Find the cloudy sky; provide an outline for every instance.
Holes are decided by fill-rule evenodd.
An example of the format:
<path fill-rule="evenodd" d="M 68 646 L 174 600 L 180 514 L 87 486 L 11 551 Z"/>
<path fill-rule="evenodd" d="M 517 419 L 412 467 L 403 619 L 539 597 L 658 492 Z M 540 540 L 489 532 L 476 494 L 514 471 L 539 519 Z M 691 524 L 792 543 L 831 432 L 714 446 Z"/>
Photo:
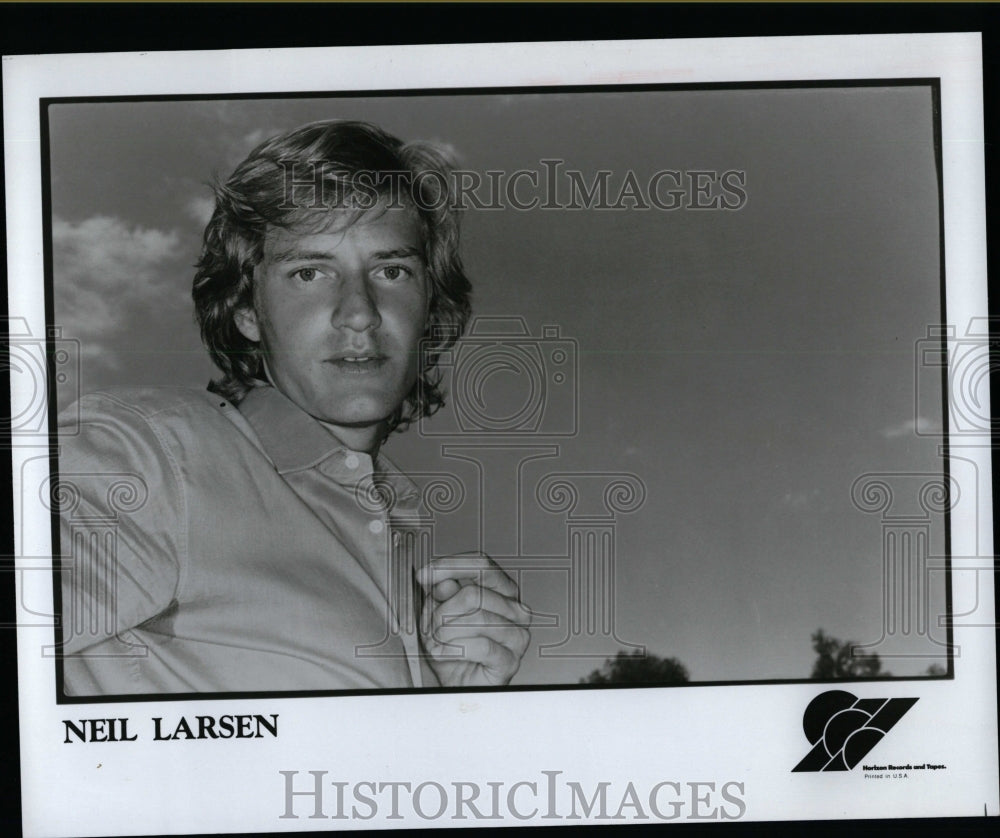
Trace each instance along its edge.
<path fill-rule="evenodd" d="M 82 373 L 59 396 L 118 384 L 167 383 L 203 388 L 213 373 L 192 321 L 190 283 L 211 201 L 207 181 L 228 173 L 260 140 L 304 122 L 333 117 L 368 120 L 403 138 L 442 142 L 473 172 L 544 171 L 543 160 L 558 159 L 590 181 L 604 169 L 614 196 L 631 171 L 642 186 L 658 171 L 744 171 L 747 202 L 739 210 L 652 209 L 470 209 L 463 220 L 463 258 L 473 282 L 476 315 L 523 318 L 532 337 L 554 325 L 579 366 L 566 391 L 547 379 L 546 429 L 576 428 L 575 436 L 505 438 L 508 448 L 472 450 L 479 437 L 446 435 L 457 423 L 451 406 L 426 427 L 395 438 L 386 453 L 415 474 L 453 473 L 466 487 L 464 504 L 438 521 L 439 553 L 480 547 L 522 572 L 525 600 L 559 626 L 538 628 L 516 683 L 574 682 L 627 642 L 682 660 L 696 681 L 807 678 L 814 657 L 808 637 L 819 627 L 836 636 L 874 643 L 882 636 L 882 529 L 878 515 L 862 513 L 851 502 L 851 485 L 866 472 L 939 473 L 940 390 L 915 386 L 914 351 L 929 325 L 941 322 L 937 188 L 930 89 L 924 86 L 869 88 L 496 94 L 53 104 L 50 108 L 54 312 L 64 335 L 81 341 Z M 614 519 L 615 637 L 578 638 L 549 657 L 538 653 L 566 635 L 569 610 L 566 513 L 542 509 L 535 488 L 556 471 L 580 488 L 578 515 L 615 475 L 631 475 L 645 490 L 641 506 Z M 525 398 L 526 378 L 512 371 L 489 379 L 486 410 Z M 936 649 L 923 635 L 877 647 L 883 655 Z M 896 675 L 923 672 L 933 659 L 888 657 L 884 665 Z M 943 553 L 942 521 L 932 521 L 931 553 Z M 557 338 L 536 343 L 549 365 Z M 930 603 L 932 618 L 944 608 L 937 588 Z"/>

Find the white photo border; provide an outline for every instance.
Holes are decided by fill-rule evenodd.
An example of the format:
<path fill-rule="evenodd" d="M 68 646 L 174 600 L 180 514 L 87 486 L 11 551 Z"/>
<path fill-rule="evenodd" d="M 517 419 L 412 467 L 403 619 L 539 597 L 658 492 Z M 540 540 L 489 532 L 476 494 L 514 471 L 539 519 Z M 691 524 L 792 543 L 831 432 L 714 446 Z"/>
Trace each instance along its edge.
<path fill-rule="evenodd" d="M 467 820 L 416 814 L 330 819 L 333 791 L 324 818 L 310 818 L 301 797 L 291 802 L 298 817 L 284 818 L 288 781 L 300 792 L 320 770 L 324 781 L 429 783 L 502 783 L 505 795 L 518 783 L 543 786 L 555 772 L 589 790 L 608 781 L 614 811 L 630 783 L 644 796 L 659 784 L 677 784 L 688 796 L 677 820 L 754 820 L 998 814 L 994 609 L 992 563 L 990 436 L 962 438 L 961 456 L 972 468 L 952 476 L 984 500 L 978 515 L 951 520 L 951 553 L 977 572 L 953 574 L 952 602 L 976 602 L 979 620 L 953 626 L 958 655 L 953 680 L 897 680 L 845 687 L 872 698 L 919 698 L 907 721 L 892 731 L 890 754 L 904 765 L 919 761 L 947 766 L 865 789 L 862 773 L 790 773 L 808 749 L 800 724 L 805 707 L 829 686 L 818 683 L 566 692 L 562 690 L 227 700 L 227 713 L 281 713 L 281 736 L 270 741 L 138 743 L 113 750 L 107 743 L 65 744 L 63 719 L 110 716 L 142 718 L 219 713 L 217 700 L 131 704 L 57 706 L 52 660 L 38 656 L 39 636 L 52 630 L 33 627 L 25 602 L 51 601 L 51 576 L 29 572 L 53 554 L 49 517 L 22 480 L 29 464 L 49 457 L 45 430 L 15 442 L 14 456 L 23 804 L 25 835 L 246 832 L 473 824 Z M 956 34 L 426 46 L 16 57 L 4 59 L 4 106 L 10 312 L 33 337 L 46 334 L 39 102 L 52 98 L 341 92 L 379 89 L 454 89 L 583 85 L 770 82 L 918 78 L 940 80 L 948 322 L 965 329 L 987 317 L 982 77 L 978 34 Z M 507 806 L 504 817 L 511 822 L 554 824 L 566 821 L 569 804 L 531 803 L 530 786 L 520 786 L 525 810 Z M 12 380 L 13 416 L 34 398 L 16 376 Z M 60 776 L 60 806 L 47 803 L 51 777 Z"/>

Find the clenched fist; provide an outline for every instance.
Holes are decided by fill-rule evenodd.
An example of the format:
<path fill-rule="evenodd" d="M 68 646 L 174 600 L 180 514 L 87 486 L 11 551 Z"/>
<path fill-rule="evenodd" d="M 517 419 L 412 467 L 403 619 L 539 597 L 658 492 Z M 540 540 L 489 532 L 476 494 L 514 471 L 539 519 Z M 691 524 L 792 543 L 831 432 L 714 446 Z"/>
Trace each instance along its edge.
<path fill-rule="evenodd" d="M 508 683 L 516 672 L 529 642 L 532 612 L 519 602 L 517 584 L 487 555 L 474 553 L 435 558 L 417 571 L 417 581 L 424 589 L 426 596 L 420 623 L 421 637 L 432 668 L 443 686 L 502 686 Z"/>

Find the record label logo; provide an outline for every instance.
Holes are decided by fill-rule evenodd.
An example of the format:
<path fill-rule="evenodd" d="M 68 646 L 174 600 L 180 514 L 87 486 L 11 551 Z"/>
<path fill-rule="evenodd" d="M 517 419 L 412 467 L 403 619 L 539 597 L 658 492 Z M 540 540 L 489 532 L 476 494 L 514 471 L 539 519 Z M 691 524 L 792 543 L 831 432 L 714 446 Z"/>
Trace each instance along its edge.
<path fill-rule="evenodd" d="M 917 698 L 876 698 L 860 699 L 847 691 L 831 690 L 816 696 L 808 705 L 803 716 L 803 728 L 806 738 L 814 747 L 792 771 L 797 772 L 844 771 L 853 769 L 892 728 L 918 700 Z"/>

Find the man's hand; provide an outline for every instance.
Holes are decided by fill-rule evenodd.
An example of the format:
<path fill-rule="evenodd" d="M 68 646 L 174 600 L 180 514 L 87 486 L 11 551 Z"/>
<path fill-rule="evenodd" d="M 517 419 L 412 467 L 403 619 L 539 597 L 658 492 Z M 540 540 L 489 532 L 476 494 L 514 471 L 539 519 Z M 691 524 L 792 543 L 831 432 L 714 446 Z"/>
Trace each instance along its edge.
<path fill-rule="evenodd" d="M 417 571 L 417 579 L 426 594 L 420 625 L 421 637 L 432 667 L 443 686 L 502 686 L 508 683 L 517 670 L 530 638 L 531 611 L 519 602 L 517 584 L 487 555 L 475 553 L 433 559 Z"/>

